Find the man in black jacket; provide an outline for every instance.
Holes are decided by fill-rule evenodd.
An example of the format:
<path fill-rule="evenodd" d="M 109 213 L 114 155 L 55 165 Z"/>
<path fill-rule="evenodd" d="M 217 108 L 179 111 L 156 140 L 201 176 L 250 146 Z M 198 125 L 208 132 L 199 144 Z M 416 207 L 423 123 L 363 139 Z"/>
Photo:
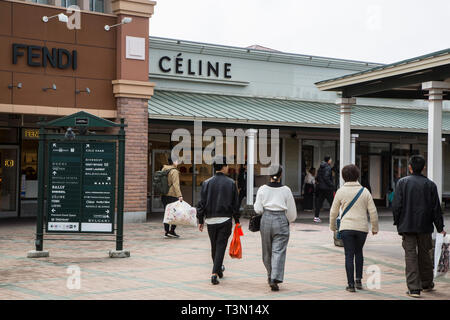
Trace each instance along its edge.
<path fill-rule="evenodd" d="M 325 156 L 324 160 L 321 164 L 319 169 L 317 173 L 316 181 L 317 185 L 316 194 L 316 202 L 314 222 L 319 223 L 321 222 L 319 215 L 324 201 L 326 198 L 331 207 L 333 200 L 333 193 L 335 189 L 335 186 L 333 182 L 331 163 L 332 161 L 330 156 Z"/>
<path fill-rule="evenodd" d="M 215 171 L 215 175 L 202 183 L 201 198 L 197 206 L 197 217 L 199 221 L 199 229 L 202 233 L 204 227 L 204 223 L 206 222 L 211 245 L 211 251 L 213 263 L 213 267 L 211 279 L 213 285 L 219 284 L 217 277 L 222 278 L 224 269 L 223 264 L 224 257 L 228 241 L 232 231 L 232 217 L 238 224 L 240 216 L 237 187 L 234 181 L 225 175 L 229 172 L 225 157 L 216 157 L 213 164 Z"/>
<path fill-rule="evenodd" d="M 396 186 L 393 203 L 393 209 L 394 223 L 397 227 L 398 233 L 402 236 L 405 253 L 406 275 L 408 290 L 407 295 L 414 297 L 420 297 L 421 291 L 430 291 L 434 288 L 433 277 L 433 263 L 431 259 L 430 252 L 432 248 L 432 234 L 434 230 L 433 223 L 436 228 L 437 232 L 445 234 L 441 206 L 436 184 L 421 174 L 425 164 L 425 159 L 419 155 L 415 155 L 410 158 L 408 167 L 411 175 L 403 178 L 398 181 Z"/>

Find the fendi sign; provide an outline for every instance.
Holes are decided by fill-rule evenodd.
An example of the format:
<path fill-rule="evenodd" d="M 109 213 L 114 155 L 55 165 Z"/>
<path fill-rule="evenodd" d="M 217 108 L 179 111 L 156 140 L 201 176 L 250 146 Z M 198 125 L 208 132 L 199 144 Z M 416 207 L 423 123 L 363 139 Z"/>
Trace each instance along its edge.
<path fill-rule="evenodd" d="M 77 67 L 77 50 L 70 51 L 62 48 L 52 48 L 51 51 L 46 47 L 44 47 L 33 45 L 18 44 L 14 43 L 12 46 L 12 50 L 13 64 L 17 64 L 20 57 L 26 56 L 26 60 L 28 65 L 32 67 L 47 67 L 48 65 L 54 68 L 63 69 L 71 68 L 76 71 Z"/>
<path fill-rule="evenodd" d="M 186 74 L 190 76 L 205 76 L 209 77 L 213 76 L 217 78 L 222 77 L 226 79 L 231 79 L 231 63 L 223 63 L 207 61 L 188 59 L 183 58 L 180 52 L 174 59 L 168 56 L 164 56 L 159 59 L 159 68 L 162 72 L 167 73 L 171 72 L 173 69 L 176 74 Z"/>

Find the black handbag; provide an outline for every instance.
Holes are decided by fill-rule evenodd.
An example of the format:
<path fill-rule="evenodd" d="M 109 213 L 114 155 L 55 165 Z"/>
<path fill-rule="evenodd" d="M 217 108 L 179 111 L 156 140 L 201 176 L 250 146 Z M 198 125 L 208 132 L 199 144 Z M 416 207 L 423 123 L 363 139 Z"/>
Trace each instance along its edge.
<path fill-rule="evenodd" d="M 253 215 L 250 217 L 249 224 L 249 231 L 253 232 L 257 232 L 260 231 L 260 226 L 262 215 Z"/>

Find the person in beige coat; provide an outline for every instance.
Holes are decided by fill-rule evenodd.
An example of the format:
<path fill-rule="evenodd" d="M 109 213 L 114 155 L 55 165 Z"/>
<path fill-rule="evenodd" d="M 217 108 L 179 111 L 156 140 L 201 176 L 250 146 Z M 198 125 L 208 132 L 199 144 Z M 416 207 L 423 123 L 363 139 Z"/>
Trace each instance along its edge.
<path fill-rule="evenodd" d="M 333 232 L 337 230 L 336 220 L 340 214 L 340 209 L 343 213 L 347 207 L 362 188 L 362 192 L 356 201 L 341 220 L 339 230 L 341 234 L 344 245 L 345 257 L 345 262 L 348 284 L 346 290 L 350 292 L 356 292 L 355 288 L 361 290 L 362 286 L 363 262 L 363 249 L 369 230 L 367 212 L 369 212 L 370 220 L 372 227 L 372 235 L 378 234 L 378 218 L 377 211 L 371 193 L 358 182 L 360 171 L 357 166 L 351 164 L 346 166 L 342 170 L 342 176 L 345 183 L 336 193 L 330 212 L 330 228 Z M 356 283 L 355 280 L 355 266 L 356 268 Z"/>
<path fill-rule="evenodd" d="M 164 165 L 162 169 L 163 171 L 170 170 L 168 174 L 168 180 L 169 190 L 167 194 L 162 196 L 161 199 L 165 210 L 167 205 L 176 201 L 182 201 L 183 199 L 180 187 L 180 174 L 177 167 L 180 162 L 178 158 L 171 158 L 171 156 L 168 160 L 168 165 Z M 165 234 L 164 238 L 179 238 L 179 235 L 175 233 L 176 225 L 170 225 L 164 222 Z"/>

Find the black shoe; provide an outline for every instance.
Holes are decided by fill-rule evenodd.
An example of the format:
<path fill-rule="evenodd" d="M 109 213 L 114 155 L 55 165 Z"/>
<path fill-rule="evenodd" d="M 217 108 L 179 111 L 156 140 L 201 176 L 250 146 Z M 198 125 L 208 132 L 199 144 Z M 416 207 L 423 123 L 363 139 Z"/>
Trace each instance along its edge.
<path fill-rule="evenodd" d="M 434 290 L 434 286 L 435 286 L 434 282 L 428 287 L 424 287 L 423 290 L 425 292 L 429 292 Z"/>
<path fill-rule="evenodd" d="M 170 231 L 166 234 L 170 237 L 175 238 L 179 238 L 179 235 L 174 232 L 176 231 Z"/>
<path fill-rule="evenodd" d="M 420 290 L 409 290 L 411 291 L 407 291 L 406 294 L 411 297 L 418 298 L 420 298 Z"/>
<path fill-rule="evenodd" d="M 346 291 L 351 292 L 356 292 L 355 287 L 354 285 L 349 285 L 346 287 Z"/>
<path fill-rule="evenodd" d="M 363 290 L 362 281 L 360 280 L 356 280 L 355 283 L 355 288 L 358 290 Z"/>
<path fill-rule="evenodd" d="M 164 238 L 170 238 L 169 234 L 166 232 L 164 236 Z"/>
<path fill-rule="evenodd" d="M 213 275 L 212 277 L 211 275 L 211 283 L 214 285 L 216 285 L 220 283 L 217 278 L 217 275 Z"/>
<path fill-rule="evenodd" d="M 272 291 L 279 291 L 279 287 L 277 283 L 274 281 L 270 281 L 269 285 L 270 285 Z"/>

